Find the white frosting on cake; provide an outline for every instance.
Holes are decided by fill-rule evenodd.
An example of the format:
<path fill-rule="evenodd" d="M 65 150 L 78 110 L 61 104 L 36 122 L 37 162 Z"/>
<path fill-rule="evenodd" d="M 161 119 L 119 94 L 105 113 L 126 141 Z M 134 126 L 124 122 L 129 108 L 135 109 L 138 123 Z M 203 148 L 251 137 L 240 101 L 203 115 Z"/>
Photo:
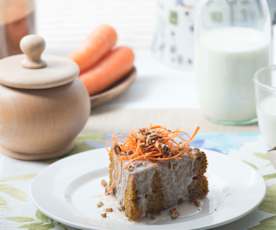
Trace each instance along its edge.
<path fill-rule="evenodd" d="M 161 185 L 163 197 L 163 202 L 164 208 L 168 208 L 173 206 L 177 204 L 180 200 L 185 201 L 189 199 L 189 193 L 188 188 L 192 181 L 195 175 L 194 164 L 195 160 L 189 156 L 185 156 L 180 160 L 172 160 L 159 163 L 155 163 L 148 161 L 135 162 L 137 166 L 132 168 L 132 170 L 128 170 L 123 168 L 129 163 L 126 161 L 122 162 L 118 160 L 114 167 L 115 167 L 113 173 L 118 173 L 118 175 L 113 175 L 113 177 L 117 178 L 115 195 L 120 204 L 124 206 L 124 199 L 125 193 L 130 175 L 134 175 L 135 179 L 138 203 L 138 206 L 142 215 L 142 217 L 146 215 L 147 211 L 148 203 L 148 194 L 152 194 L 152 184 L 156 171 L 159 175 Z"/>

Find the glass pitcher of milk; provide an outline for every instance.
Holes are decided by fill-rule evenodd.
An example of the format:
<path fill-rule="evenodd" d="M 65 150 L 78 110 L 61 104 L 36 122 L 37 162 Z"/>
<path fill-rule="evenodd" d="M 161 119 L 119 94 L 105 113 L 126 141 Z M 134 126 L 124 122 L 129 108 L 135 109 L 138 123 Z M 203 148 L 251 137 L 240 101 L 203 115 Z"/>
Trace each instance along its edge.
<path fill-rule="evenodd" d="M 199 3 L 196 15 L 195 30 L 196 37 L 195 46 L 195 70 L 197 79 L 200 105 L 203 113 L 210 120 L 219 123 L 229 125 L 244 125 L 256 122 L 256 113 L 253 78 L 256 71 L 264 66 L 268 66 L 271 62 L 271 46 L 272 34 L 270 13 L 266 0 L 203 0 Z"/>

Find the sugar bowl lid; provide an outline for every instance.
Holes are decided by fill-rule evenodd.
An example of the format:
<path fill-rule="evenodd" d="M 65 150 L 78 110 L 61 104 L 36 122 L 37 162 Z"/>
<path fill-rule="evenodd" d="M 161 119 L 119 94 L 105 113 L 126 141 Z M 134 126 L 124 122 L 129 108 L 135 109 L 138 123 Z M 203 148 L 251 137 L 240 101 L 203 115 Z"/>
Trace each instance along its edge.
<path fill-rule="evenodd" d="M 0 60 L 0 84 L 10 87 L 22 89 L 44 89 L 51 88 L 59 86 L 64 85 L 72 81 L 77 77 L 79 73 L 79 69 L 77 65 L 72 61 L 68 58 L 51 55 L 43 55 L 43 59 L 41 56 L 44 50 L 46 45 L 44 40 L 41 36 L 37 35 L 28 35 L 21 39 L 20 46 L 23 53 L 24 54 L 11 56 Z"/>

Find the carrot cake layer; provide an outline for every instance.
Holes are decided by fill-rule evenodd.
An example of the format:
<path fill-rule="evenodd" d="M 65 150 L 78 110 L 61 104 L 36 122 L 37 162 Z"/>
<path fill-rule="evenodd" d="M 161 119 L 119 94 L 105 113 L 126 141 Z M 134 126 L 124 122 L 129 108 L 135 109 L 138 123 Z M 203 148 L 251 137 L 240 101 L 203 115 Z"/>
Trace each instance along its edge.
<path fill-rule="evenodd" d="M 189 145 L 199 129 L 197 128 L 190 137 L 187 133 L 187 138 L 183 138 L 183 134 L 182 130 L 172 131 L 157 125 L 131 132 L 123 144 L 114 138 L 113 145 L 109 153 L 110 160 L 109 171 L 109 183 L 108 192 L 114 195 L 122 207 L 127 217 L 132 220 L 137 220 L 150 214 L 155 214 L 164 209 L 172 207 L 185 201 L 197 202 L 199 199 L 203 199 L 208 194 L 208 182 L 204 174 L 207 168 L 207 162 L 206 155 L 198 149 L 192 149 Z"/>

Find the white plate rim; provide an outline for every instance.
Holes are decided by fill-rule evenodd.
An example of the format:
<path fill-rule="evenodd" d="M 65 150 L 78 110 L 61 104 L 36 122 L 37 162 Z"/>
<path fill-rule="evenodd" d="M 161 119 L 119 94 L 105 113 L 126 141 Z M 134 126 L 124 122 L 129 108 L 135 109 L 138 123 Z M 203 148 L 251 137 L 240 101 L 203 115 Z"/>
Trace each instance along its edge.
<path fill-rule="evenodd" d="M 80 223 L 77 224 L 71 221 L 59 216 L 52 215 L 50 211 L 41 206 L 36 200 L 34 195 L 33 186 L 38 178 L 39 178 L 45 174 L 53 167 L 62 162 L 70 160 L 74 158 L 78 158 L 82 155 L 90 154 L 95 151 L 106 151 L 106 148 L 98 148 L 100 149 L 95 149 L 76 154 L 72 156 L 69 156 L 59 160 L 51 164 L 41 171 L 32 181 L 30 185 L 30 191 L 31 197 L 30 195 L 31 200 L 36 207 L 46 215 L 50 218 L 58 222 L 74 228 L 81 229 L 103 229 L 96 225 L 91 225 L 87 226 Z M 248 170 L 255 173 L 259 180 L 262 181 L 262 194 L 260 194 L 258 202 L 253 205 L 246 211 L 241 214 L 229 219 L 225 221 L 220 222 L 204 227 L 205 228 L 200 227 L 201 230 L 214 228 L 226 225 L 234 222 L 244 217 L 256 209 L 261 203 L 265 197 L 266 193 L 266 185 L 264 180 L 260 174 L 251 167 L 243 162 L 237 159 L 231 158 L 228 156 L 218 152 L 212 150 L 204 149 L 200 149 L 208 154 L 210 153 L 215 154 L 221 157 L 224 157 L 228 159 L 236 162 L 243 165 Z M 99 169 L 107 168 L 105 166 Z M 198 229 L 200 228 L 195 228 Z"/>

